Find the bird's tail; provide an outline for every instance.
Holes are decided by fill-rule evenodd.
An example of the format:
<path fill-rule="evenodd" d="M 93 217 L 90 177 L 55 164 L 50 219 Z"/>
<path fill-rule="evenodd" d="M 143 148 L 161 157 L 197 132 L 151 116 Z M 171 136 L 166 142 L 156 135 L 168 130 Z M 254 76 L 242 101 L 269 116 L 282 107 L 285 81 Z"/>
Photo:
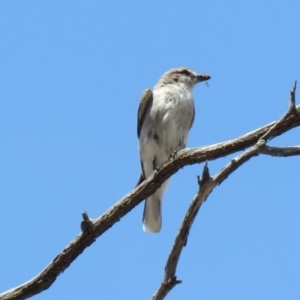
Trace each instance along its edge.
<path fill-rule="evenodd" d="M 156 194 L 154 194 L 146 199 L 144 207 L 143 220 L 143 229 L 145 232 L 149 232 L 156 233 L 160 232 L 162 225 L 161 201 L 161 200 Z"/>

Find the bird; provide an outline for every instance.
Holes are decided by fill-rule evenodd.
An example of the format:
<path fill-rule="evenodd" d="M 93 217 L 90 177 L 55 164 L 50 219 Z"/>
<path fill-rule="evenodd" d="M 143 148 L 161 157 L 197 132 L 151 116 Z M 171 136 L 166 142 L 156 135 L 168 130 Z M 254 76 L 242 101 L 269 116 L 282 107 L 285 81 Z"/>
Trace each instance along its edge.
<path fill-rule="evenodd" d="M 194 86 L 198 83 L 209 80 L 210 76 L 206 74 L 199 74 L 186 67 L 182 67 L 169 70 L 164 73 L 152 90 L 148 88 L 143 92 L 138 109 L 137 132 L 139 143 L 139 149 L 141 168 L 142 170 L 138 185 L 155 172 L 156 172 L 172 157 L 180 150 L 186 147 L 189 131 L 193 124 L 195 116 L 194 100 L 192 94 Z M 156 233 L 160 232 L 162 225 L 162 210 L 161 206 L 162 199 L 170 179 L 169 177 L 155 192 L 145 200 L 143 216 L 143 229 L 145 232 Z"/>

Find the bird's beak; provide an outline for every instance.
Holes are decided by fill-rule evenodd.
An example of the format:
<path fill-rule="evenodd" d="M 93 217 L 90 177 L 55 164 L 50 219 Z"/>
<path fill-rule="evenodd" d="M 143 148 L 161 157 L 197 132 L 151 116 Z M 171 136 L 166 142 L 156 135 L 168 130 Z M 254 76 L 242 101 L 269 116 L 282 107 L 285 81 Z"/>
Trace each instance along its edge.
<path fill-rule="evenodd" d="M 197 83 L 209 80 L 211 77 L 209 75 L 205 74 L 200 74 L 202 75 L 197 75 L 195 78 L 196 83 Z"/>

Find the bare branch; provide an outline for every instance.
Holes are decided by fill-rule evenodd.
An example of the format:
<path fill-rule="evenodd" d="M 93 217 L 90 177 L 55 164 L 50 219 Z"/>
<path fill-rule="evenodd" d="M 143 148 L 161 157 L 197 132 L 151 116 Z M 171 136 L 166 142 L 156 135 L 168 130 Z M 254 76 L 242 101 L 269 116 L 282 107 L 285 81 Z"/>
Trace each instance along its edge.
<path fill-rule="evenodd" d="M 264 140 L 265 142 L 269 139 L 274 138 L 274 136 L 272 136 L 272 133 L 275 132 L 276 128 L 285 122 L 283 121 L 289 118 L 289 116 L 290 116 L 296 113 L 297 114 L 296 108 L 295 105 L 295 93 L 297 85 L 297 81 L 296 80 L 293 87 L 290 91 L 290 98 L 289 107 L 287 111 L 283 116 L 283 117 L 278 120 L 277 121 L 274 125 L 275 126 L 270 127 L 270 128 L 260 139 L 259 143 L 260 143 L 261 146 Z"/>
<path fill-rule="evenodd" d="M 49 265 L 38 275 L 22 285 L 0 294 L 0 300 L 9 299 L 25 299 L 37 294 L 50 287 L 59 275 L 89 246 L 100 236 L 116 223 L 144 199 L 152 194 L 160 187 L 163 182 L 179 170 L 185 166 L 219 158 L 245 149 L 253 145 L 276 124 L 273 131 L 267 134 L 269 139 L 280 135 L 300 125 L 300 104 L 281 122 L 273 122 L 233 140 L 227 141 L 206 147 L 182 150 L 177 154 L 176 158 L 171 160 L 164 165 L 155 176 L 151 176 L 141 184 L 125 196 L 105 213 L 95 220 L 90 220 L 87 215 L 84 218 L 83 232 L 78 235 L 61 253 L 57 255 Z M 232 161 L 233 169 L 236 164 Z M 175 285 L 177 281 L 169 283 Z M 226 172 L 221 173 L 226 175 Z"/>
<path fill-rule="evenodd" d="M 243 164 L 255 156 L 262 154 L 268 154 L 272 156 L 285 156 L 300 155 L 300 146 L 279 148 L 280 147 L 272 147 L 266 146 L 262 147 L 255 145 L 241 155 L 231 160 L 221 171 L 211 178 L 208 170 L 207 163 L 205 164 L 201 178 L 198 177 L 199 189 L 198 193 L 195 196 L 184 218 L 174 242 L 165 267 L 165 274 L 161 285 L 152 298 L 152 300 L 159 300 L 164 299 L 166 295 L 170 292 L 173 287 L 182 282 L 181 280 L 177 280 L 176 274 L 176 270 L 180 256 L 185 245 L 192 225 L 202 204 L 207 198 L 214 188 L 221 184 L 225 179 Z"/>
<path fill-rule="evenodd" d="M 83 220 L 80 225 L 81 226 L 81 230 L 84 232 L 86 232 L 90 231 L 93 225 L 92 221 L 89 217 L 86 211 L 85 210 L 82 214 Z"/>
<path fill-rule="evenodd" d="M 260 149 L 259 150 L 259 154 L 264 154 L 279 157 L 284 157 L 300 155 L 300 146 L 282 147 L 273 147 L 265 145 L 265 146 Z"/>
<path fill-rule="evenodd" d="M 290 110 L 295 110 L 295 94 L 297 86 L 297 80 L 296 80 L 293 87 L 290 92 L 290 97 L 289 110 L 292 111 Z"/>
<path fill-rule="evenodd" d="M 213 177 L 207 177 L 203 185 L 201 184 L 198 192 L 194 198 L 184 218 L 174 242 L 165 267 L 165 274 L 161 285 L 152 298 L 152 300 L 161 300 L 167 295 L 176 284 L 181 283 L 181 281 L 176 279 L 176 269 L 181 253 L 189 234 L 192 225 L 202 204 L 213 190 L 217 186 L 227 178 L 232 173 L 244 163 L 254 156 L 257 156 L 258 146 L 254 146 L 241 155 L 233 159 L 217 174 Z M 207 174 L 208 170 L 207 165 L 205 165 L 203 171 L 202 179 L 206 171 Z M 198 183 L 202 182 L 200 181 L 198 176 Z"/>
<path fill-rule="evenodd" d="M 218 173 L 214 177 L 210 177 L 208 168 L 206 163 L 203 170 L 202 177 L 198 178 L 199 190 L 192 202 L 186 213 L 167 260 L 165 268 L 165 274 L 162 282 L 160 286 L 153 296 L 151 300 L 161 300 L 178 284 L 182 282 L 181 280 L 177 280 L 176 271 L 179 259 L 188 237 L 192 225 L 202 204 L 207 198 L 216 186 L 220 185 L 226 178 L 242 165 L 253 157 L 259 155 L 260 153 L 275 156 L 285 156 L 300 155 L 300 147 L 286 147 L 284 148 L 272 147 L 265 145 L 266 139 L 274 133 L 276 129 L 282 126 L 286 119 L 288 119 L 295 111 L 295 96 L 296 82 L 291 92 L 290 105 L 288 111 L 276 122 L 270 128 L 259 140 L 256 145 L 255 145 L 245 152 L 232 160 Z"/>

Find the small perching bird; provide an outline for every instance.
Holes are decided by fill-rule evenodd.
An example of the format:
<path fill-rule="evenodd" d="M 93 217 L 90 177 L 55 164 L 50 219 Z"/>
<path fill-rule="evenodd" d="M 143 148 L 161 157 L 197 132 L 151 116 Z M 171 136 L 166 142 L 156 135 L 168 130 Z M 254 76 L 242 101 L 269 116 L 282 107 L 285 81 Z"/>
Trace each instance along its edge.
<path fill-rule="evenodd" d="M 139 148 L 142 172 L 139 183 L 163 166 L 172 154 L 186 147 L 188 133 L 193 123 L 195 114 L 193 97 L 192 92 L 194 85 L 200 82 L 210 80 L 210 75 L 200 75 L 187 68 L 175 68 L 165 73 L 154 87 L 153 92 L 149 89 L 145 90 L 141 99 L 138 111 L 138 117 L 137 132 L 139 140 Z M 161 202 L 168 183 L 171 179 L 167 179 L 156 192 L 146 199 L 144 208 L 143 219 L 143 231 L 157 233 L 161 230 L 162 225 Z"/>

